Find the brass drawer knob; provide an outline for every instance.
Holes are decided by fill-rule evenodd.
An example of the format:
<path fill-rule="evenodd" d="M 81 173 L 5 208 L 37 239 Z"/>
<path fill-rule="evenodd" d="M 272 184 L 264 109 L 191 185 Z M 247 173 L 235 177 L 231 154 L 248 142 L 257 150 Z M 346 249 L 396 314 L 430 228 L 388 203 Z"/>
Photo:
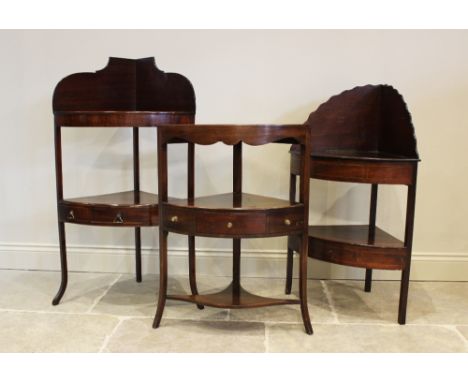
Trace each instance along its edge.
<path fill-rule="evenodd" d="M 287 219 L 285 219 L 284 222 L 286 226 L 290 226 L 291 224 L 291 220 Z"/>
<path fill-rule="evenodd" d="M 232 222 L 228 222 L 227 224 L 227 228 L 232 228 L 233 227 L 233 223 Z"/>
<path fill-rule="evenodd" d="M 70 210 L 68 214 L 68 219 L 70 220 L 74 220 L 75 218 L 74 211 L 72 210 Z"/>
<path fill-rule="evenodd" d="M 118 212 L 113 222 L 118 224 L 122 224 L 124 221 L 124 220 L 120 212 Z"/>
<path fill-rule="evenodd" d="M 170 219 L 170 221 L 174 223 L 178 222 L 178 216 L 172 216 Z"/>

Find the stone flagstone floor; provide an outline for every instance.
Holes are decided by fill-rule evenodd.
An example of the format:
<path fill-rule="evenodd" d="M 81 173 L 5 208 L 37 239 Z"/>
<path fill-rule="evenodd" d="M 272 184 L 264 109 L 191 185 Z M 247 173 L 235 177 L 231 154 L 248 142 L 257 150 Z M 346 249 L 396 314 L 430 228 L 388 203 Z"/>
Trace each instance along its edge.
<path fill-rule="evenodd" d="M 399 288 L 399 282 L 375 281 L 371 293 L 364 293 L 362 281 L 308 280 L 308 299 L 314 335 L 308 336 L 304 333 L 298 305 L 238 310 L 227 310 L 208 308 L 199 311 L 194 305 L 175 301 L 167 301 L 160 329 L 155 330 L 151 328 L 157 297 L 157 276 L 146 275 L 141 285 L 135 282 L 131 274 L 70 273 L 67 291 L 60 305 L 53 307 L 50 302 L 59 285 L 60 273 L 54 272 L 0 270 L 0 352 L 468 352 L 468 283 L 446 282 L 412 282 L 410 288 L 407 325 L 401 326 L 396 323 Z M 283 297 L 284 279 L 244 278 L 242 282 L 245 288 L 257 294 Z M 198 282 L 201 294 L 218 290 L 229 283 L 228 278 L 200 276 Z M 180 277 L 169 279 L 169 290 L 173 293 L 188 292 L 188 279 Z M 297 293 L 297 279 L 292 294 Z"/>

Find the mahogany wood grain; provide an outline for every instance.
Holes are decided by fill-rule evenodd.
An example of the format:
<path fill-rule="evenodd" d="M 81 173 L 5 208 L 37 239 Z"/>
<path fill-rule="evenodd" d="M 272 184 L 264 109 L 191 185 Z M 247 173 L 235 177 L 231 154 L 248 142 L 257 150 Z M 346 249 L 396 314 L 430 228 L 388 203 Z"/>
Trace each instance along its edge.
<path fill-rule="evenodd" d="M 404 269 L 408 253 L 408 249 L 404 246 L 404 243 L 377 227 L 375 229 L 375 239 L 374 244 L 370 244 L 368 240 L 369 230 L 369 225 L 343 225 L 339 226 L 332 225 L 328 226 L 309 226 L 309 257 L 338 264 L 377 269 Z M 292 237 L 289 244 L 291 249 L 295 250 L 299 249 L 300 243 L 297 238 Z"/>
<path fill-rule="evenodd" d="M 55 89 L 53 99 L 53 111 L 101 111 L 105 110 L 120 111 L 195 111 L 195 95 L 191 83 L 182 75 L 175 73 L 166 73 L 158 69 L 153 57 L 134 60 L 122 58 L 110 57 L 106 67 L 93 73 L 76 73 L 68 76 L 60 81 Z"/>
<path fill-rule="evenodd" d="M 138 127 L 133 127 L 133 167 L 134 189 L 134 203 L 136 204 L 140 203 L 140 169 L 139 146 L 139 131 Z M 141 283 L 142 279 L 141 256 L 141 228 L 136 226 L 135 231 L 135 267 L 136 281 Z"/>
<path fill-rule="evenodd" d="M 372 184 L 371 187 L 370 208 L 369 217 L 369 223 L 368 244 L 374 244 L 375 242 L 376 220 L 377 204 L 378 188 L 378 184 Z M 366 268 L 365 277 L 365 283 L 364 292 L 371 292 L 372 278 L 372 272 L 373 272 L 371 268 Z"/>
<path fill-rule="evenodd" d="M 59 290 L 53 301 L 54 305 L 58 304 L 65 291 L 67 283 L 67 268 L 65 230 L 65 223 L 120 227 L 135 227 L 135 263 L 136 279 L 138 283 L 142 280 L 141 261 L 141 226 L 155 226 L 159 223 L 157 196 L 140 192 L 139 155 L 139 127 L 156 128 L 159 124 L 182 123 L 193 124 L 195 115 L 195 93 L 189 80 L 178 73 L 165 73 L 157 68 L 153 57 L 136 60 L 111 57 L 106 67 L 94 73 L 75 73 L 61 80 L 55 87 L 52 104 L 55 126 L 55 151 L 57 202 L 60 250 L 61 272 L 62 278 Z M 134 190 L 130 192 L 65 200 L 63 193 L 61 131 L 62 127 L 121 127 L 133 129 L 133 146 Z M 190 276 L 190 286 L 195 285 L 195 280 Z M 189 160 L 192 153 L 189 148 Z"/>
<path fill-rule="evenodd" d="M 411 161 L 379 161 L 375 160 L 369 161 L 365 159 L 357 158 L 352 159 L 324 157 L 316 158 L 312 156 L 310 174 L 311 178 L 334 181 L 361 183 L 388 184 L 393 184 L 410 185 L 414 178 L 415 163 Z M 300 155 L 292 151 L 291 160 L 291 172 L 297 175 L 300 171 Z"/>
<path fill-rule="evenodd" d="M 153 128 L 161 124 L 176 123 L 193 123 L 194 117 L 194 112 L 188 112 L 144 111 L 114 111 L 93 112 L 86 111 L 70 112 L 55 112 L 55 121 L 63 127 L 73 127 L 90 128 L 101 127 L 124 128 L 138 126 L 142 128 Z"/>
<path fill-rule="evenodd" d="M 232 193 L 209 196 L 197 197 L 191 201 L 187 199 L 171 199 L 168 204 L 163 204 L 165 208 L 161 215 L 161 224 L 170 231 L 182 234 L 211 237 L 244 238 L 282 236 L 286 233 L 301 232 L 303 228 L 303 205 L 297 202 L 292 205 L 287 201 L 275 198 L 243 193 L 239 194 Z"/>
<path fill-rule="evenodd" d="M 208 125 L 172 124 L 170 125 L 161 125 L 159 130 L 163 132 L 157 137 L 166 143 L 188 142 L 201 145 L 209 145 L 220 142 L 233 146 L 241 142 L 251 145 L 263 145 L 269 143 L 292 143 L 305 144 L 304 125 Z"/>
<path fill-rule="evenodd" d="M 161 240 L 166 240 L 160 247 L 160 273 L 164 273 L 161 277 L 158 305 L 155 316 L 153 327 L 159 327 L 167 298 L 190 302 L 202 306 L 229 308 L 245 308 L 284 304 L 300 303 L 302 319 L 306 333 L 312 334 L 307 302 L 307 257 L 308 181 L 301 180 L 299 203 L 242 192 L 242 144 L 260 145 L 270 143 L 299 143 L 303 154 L 301 169 L 302 180 L 309 171 L 310 141 L 308 128 L 300 125 L 163 125 L 158 128 L 158 170 L 159 202 L 161 219 L 159 228 Z M 167 295 L 167 232 L 182 233 L 191 236 L 202 236 L 228 238 L 233 240 L 232 284 L 222 292 L 209 295 L 199 295 L 192 290 L 192 295 Z M 285 236 L 290 234 L 301 235 L 301 262 L 299 280 L 300 300 L 276 299 L 257 296 L 245 291 L 241 285 L 241 238 L 258 237 Z M 170 200 L 168 194 L 168 163 L 167 152 L 168 144 L 182 142 L 204 145 L 220 142 L 233 146 L 233 192 L 224 194 L 200 197 L 193 196 L 186 199 Z M 189 186 L 192 181 L 189 176 Z"/>
<path fill-rule="evenodd" d="M 64 201 L 67 203 L 79 204 L 85 206 L 105 206 L 128 207 L 146 206 L 150 207 L 158 205 L 158 196 L 155 194 L 143 191 L 139 191 L 129 190 L 131 191 L 118 192 L 114 193 L 97 195 L 69 198 Z"/>
<path fill-rule="evenodd" d="M 355 152 L 362 153 L 356 156 L 363 158 L 363 152 L 370 160 L 374 155 L 378 158 L 383 156 L 388 159 L 401 157 L 418 161 L 419 157 L 417 150 L 415 134 L 411 116 L 404 100 L 397 90 L 388 85 L 367 85 L 344 91 L 338 95 L 332 97 L 315 111 L 311 113 L 306 123 L 311 129 L 312 146 L 311 151 L 311 156 L 331 156 L 336 159 L 342 155 L 349 155 Z"/>
<path fill-rule="evenodd" d="M 93 196 L 74 198 L 64 200 L 58 203 L 60 221 L 71 223 L 122 227 L 131 226 L 153 226 L 158 224 L 159 220 L 158 214 L 159 208 L 157 202 L 157 195 L 145 192 L 126 191 L 128 192 L 123 192 Z"/>
<path fill-rule="evenodd" d="M 398 321 L 401 325 L 405 323 L 414 220 L 415 191 L 419 158 L 411 116 L 402 96 L 393 87 L 386 85 L 368 85 L 348 90 L 331 98 L 310 115 L 305 124 L 309 127 L 312 147 L 311 152 L 310 178 L 334 181 L 364 183 L 371 184 L 371 195 L 369 225 L 357 227 L 351 226 L 309 227 L 309 257 L 335 263 L 366 268 L 365 291 L 371 291 L 372 268 L 402 270 L 402 275 Z M 376 227 L 377 192 L 378 184 L 406 185 L 408 189 L 407 213 L 404 245 L 400 242 L 395 246 L 387 246 L 389 237 Z M 292 145 L 291 150 L 291 162 L 290 201 L 295 202 L 295 177 L 300 175 L 303 158 L 298 145 Z M 288 237 L 287 270 L 285 292 L 291 293 L 293 261 L 293 253 L 300 248 L 300 238 L 296 236 Z"/>
<path fill-rule="evenodd" d="M 241 193 L 236 195 L 236 193 L 225 193 L 219 194 L 197 197 L 195 197 L 192 202 L 188 199 L 176 198 L 169 198 L 170 204 L 175 206 L 190 207 L 195 209 L 220 210 L 224 209 L 229 210 L 235 209 L 236 210 L 252 211 L 266 209 L 281 209 L 287 207 L 289 207 L 300 204 L 296 202 L 292 204 L 287 200 L 261 195 L 246 193 Z"/>
<path fill-rule="evenodd" d="M 239 285 L 237 289 L 233 282 L 228 287 L 221 291 L 216 293 L 204 295 L 168 295 L 167 298 L 174 300 L 184 301 L 217 308 L 233 309 L 257 308 L 262 307 L 290 304 L 299 304 L 301 300 L 295 299 L 285 299 L 264 297 L 252 294 Z"/>

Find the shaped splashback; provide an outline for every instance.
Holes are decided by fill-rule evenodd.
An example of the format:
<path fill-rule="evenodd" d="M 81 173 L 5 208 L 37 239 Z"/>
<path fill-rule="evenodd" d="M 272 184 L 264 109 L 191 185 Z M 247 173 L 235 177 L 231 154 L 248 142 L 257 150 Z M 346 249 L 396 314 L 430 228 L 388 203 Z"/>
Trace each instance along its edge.
<path fill-rule="evenodd" d="M 332 97 L 311 114 L 306 122 L 311 127 L 312 155 L 327 155 L 340 152 L 358 156 L 363 153 L 374 153 L 378 155 L 399 156 L 407 158 L 418 159 L 414 129 L 409 111 L 403 98 L 396 89 L 388 85 L 367 85 L 344 91 L 338 95 Z"/>
<path fill-rule="evenodd" d="M 154 58 L 132 59 L 110 57 L 106 67 L 93 73 L 77 73 L 67 76 L 58 83 L 54 91 L 53 100 L 53 112 L 76 111 L 182 111 L 195 113 L 195 93 L 192 85 L 186 77 L 176 73 L 165 73 L 157 68 Z"/>

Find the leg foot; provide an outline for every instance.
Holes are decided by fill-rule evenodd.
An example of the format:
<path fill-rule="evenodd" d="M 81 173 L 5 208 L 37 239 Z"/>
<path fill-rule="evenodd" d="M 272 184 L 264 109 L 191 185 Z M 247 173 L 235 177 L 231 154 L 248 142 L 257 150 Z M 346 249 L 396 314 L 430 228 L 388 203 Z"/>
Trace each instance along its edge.
<path fill-rule="evenodd" d="M 189 280 L 191 292 L 194 295 L 198 295 L 198 292 L 196 280 L 196 271 L 195 248 L 195 237 L 190 235 L 188 239 L 189 243 Z M 204 305 L 198 304 L 197 303 L 197 308 L 201 310 L 204 309 Z"/>
<path fill-rule="evenodd" d="M 309 316 L 307 296 L 307 272 L 308 250 L 308 236 L 303 234 L 301 247 L 300 260 L 299 283 L 300 304 L 301 308 L 301 313 L 306 333 L 310 335 L 313 334 L 313 331 Z"/>
<path fill-rule="evenodd" d="M 142 228 L 139 227 L 135 228 L 135 260 L 136 276 L 136 280 L 139 284 L 142 280 L 142 276 L 141 257 L 141 229 Z"/>
<path fill-rule="evenodd" d="M 364 291 L 367 292 L 371 292 L 372 280 L 372 269 L 366 269 L 365 278 L 365 284 Z"/>
<path fill-rule="evenodd" d="M 65 292 L 67 286 L 68 280 L 67 256 L 66 251 L 65 225 L 63 222 L 59 222 L 58 226 L 59 232 L 60 261 L 61 263 L 61 283 L 58 291 L 55 297 L 53 298 L 52 305 L 58 305 Z"/>
<path fill-rule="evenodd" d="M 160 324 L 164 309 L 166 300 L 167 292 L 167 240 L 168 232 L 164 231 L 160 228 L 159 241 L 160 250 L 159 257 L 160 266 L 159 279 L 159 288 L 158 303 L 156 312 L 155 317 L 153 323 L 153 328 L 158 328 Z"/>
<path fill-rule="evenodd" d="M 402 275 L 400 291 L 399 309 L 398 314 L 398 323 L 403 326 L 406 322 L 407 299 L 408 297 L 409 279 L 410 271 L 408 267 L 407 269 L 406 269 L 402 271 Z"/>
<path fill-rule="evenodd" d="M 291 294 L 292 283 L 292 279 L 293 263 L 294 251 L 289 248 L 288 247 L 287 254 L 287 264 L 286 277 L 285 294 Z"/>

